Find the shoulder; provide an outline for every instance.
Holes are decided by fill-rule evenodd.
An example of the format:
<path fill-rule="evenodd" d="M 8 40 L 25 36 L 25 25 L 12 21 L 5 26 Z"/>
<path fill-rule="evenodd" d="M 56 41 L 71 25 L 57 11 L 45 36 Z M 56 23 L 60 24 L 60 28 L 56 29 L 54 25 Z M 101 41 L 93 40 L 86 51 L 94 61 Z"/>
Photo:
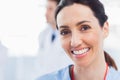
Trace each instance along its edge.
<path fill-rule="evenodd" d="M 44 30 L 40 32 L 40 35 L 44 35 L 50 32 L 52 29 L 50 26 L 47 26 Z"/>
<path fill-rule="evenodd" d="M 43 44 L 44 42 L 51 32 L 51 27 L 47 26 L 49 27 L 47 27 L 42 31 L 40 32 L 38 37 L 39 43 Z"/>
<path fill-rule="evenodd" d="M 114 68 L 110 67 L 109 70 L 107 78 L 109 78 L 106 80 L 120 80 L 120 72 L 115 70 Z"/>
<path fill-rule="evenodd" d="M 68 66 L 64 68 L 54 72 L 41 76 L 35 80 L 70 80 L 69 77 L 70 79 L 69 74 L 69 66 Z"/>

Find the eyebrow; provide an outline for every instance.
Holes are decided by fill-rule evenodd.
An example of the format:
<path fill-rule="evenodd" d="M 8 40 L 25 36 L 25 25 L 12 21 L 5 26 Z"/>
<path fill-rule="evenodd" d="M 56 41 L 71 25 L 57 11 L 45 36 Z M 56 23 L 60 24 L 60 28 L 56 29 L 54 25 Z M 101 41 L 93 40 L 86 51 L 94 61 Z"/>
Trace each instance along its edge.
<path fill-rule="evenodd" d="M 83 20 L 85 21 L 81 21 L 76 24 L 76 26 L 78 26 L 84 23 L 89 22 L 91 21 L 87 21 Z"/>
<path fill-rule="evenodd" d="M 62 28 L 70 28 L 68 26 L 64 25 L 62 26 L 60 26 L 59 29 Z"/>
<path fill-rule="evenodd" d="M 81 21 L 76 24 L 76 26 L 78 26 L 84 23 L 89 22 L 91 21 L 87 21 L 83 20 L 85 21 Z M 64 28 L 70 28 L 66 25 L 62 25 L 64 26 L 61 26 L 57 29 Z"/>

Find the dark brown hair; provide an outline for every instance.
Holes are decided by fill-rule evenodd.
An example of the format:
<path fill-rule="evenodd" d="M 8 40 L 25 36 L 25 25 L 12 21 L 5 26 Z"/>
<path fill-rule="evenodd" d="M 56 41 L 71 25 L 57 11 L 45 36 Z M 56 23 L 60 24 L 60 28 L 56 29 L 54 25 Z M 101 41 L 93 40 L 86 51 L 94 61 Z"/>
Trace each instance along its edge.
<path fill-rule="evenodd" d="M 109 66 L 115 68 L 117 70 L 118 70 L 117 66 L 115 62 L 112 58 L 108 53 L 104 51 L 105 60 L 108 65 Z"/>

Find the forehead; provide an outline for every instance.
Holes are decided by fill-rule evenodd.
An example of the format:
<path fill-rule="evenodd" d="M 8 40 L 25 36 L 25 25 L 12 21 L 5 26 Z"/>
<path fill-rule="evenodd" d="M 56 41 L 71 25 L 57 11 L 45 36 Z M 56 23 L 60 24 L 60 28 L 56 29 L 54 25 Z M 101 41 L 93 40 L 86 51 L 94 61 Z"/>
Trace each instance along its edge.
<path fill-rule="evenodd" d="M 90 21 L 88 20 L 92 21 L 90 20 L 96 20 L 96 19 L 91 9 L 87 6 L 80 4 L 75 4 L 65 7 L 58 13 L 57 18 L 57 25 L 60 26 L 65 24 L 66 25 L 73 23 L 75 23 L 77 21 L 81 21 L 85 20 Z"/>

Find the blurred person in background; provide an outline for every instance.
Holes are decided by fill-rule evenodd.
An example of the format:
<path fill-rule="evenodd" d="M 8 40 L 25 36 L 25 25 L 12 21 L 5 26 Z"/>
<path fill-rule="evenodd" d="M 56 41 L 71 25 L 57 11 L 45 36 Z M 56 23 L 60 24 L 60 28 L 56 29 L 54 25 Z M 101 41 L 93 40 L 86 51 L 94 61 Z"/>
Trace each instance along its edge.
<path fill-rule="evenodd" d="M 47 0 L 46 11 L 46 18 L 48 26 L 47 27 L 44 31 L 40 33 L 39 38 L 39 51 L 38 55 L 39 60 L 37 64 L 39 64 L 38 69 L 39 67 L 40 71 L 42 74 L 47 73 L 52 71 L 63 67 L 68 64 L 72 63 L 71 62 L 68 57 L 64 54 L 64 50 L 61 47 L 60 42 L 58 38 L 59 34 L 58 36 L 58 31 L 56 29 L 56 23 L 54 17 L 55 10 L 60 0 Z"/>

